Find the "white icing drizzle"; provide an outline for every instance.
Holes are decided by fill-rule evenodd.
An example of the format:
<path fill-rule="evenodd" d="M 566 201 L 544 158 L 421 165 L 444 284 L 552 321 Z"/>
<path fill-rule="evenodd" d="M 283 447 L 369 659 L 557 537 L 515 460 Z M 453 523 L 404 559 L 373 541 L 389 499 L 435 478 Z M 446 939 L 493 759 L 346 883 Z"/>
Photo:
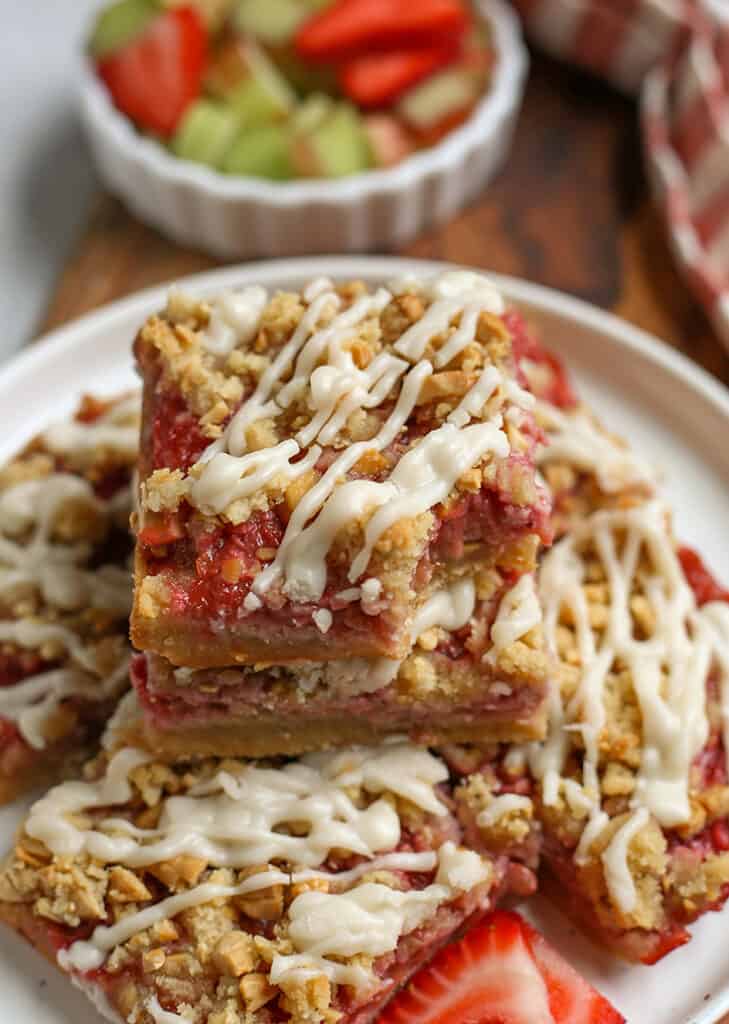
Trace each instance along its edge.
<path fill-rule="evenodd" d="M 491 801 L 477 816 L 476 823 L 479 827 L 491 827 L 503 818 L 514 811 L 531 810 L 532 803 L 529 797 L 512 793 L 506 793 L 495 797 Z"/>
<path fill-rule="evenodd" d="M 463 628 L 469 621 L 474 611 L 476 599 L 475 582 L 470 578 L 464 578 L 433 594 L 417 611 L 410 627 L 411 637 L 413 641 L 428 630 L 437 626 L 449 631 L 454 631 Z"/>
<path fill-rule="evenodd" d="M 650 819 L 649 809 L 640 806 L 617 831 L 601 856 L 608 888 L 617 906 L 625 913 L 631 912 L 636 907 L 637 895 L 634 881 L 628 865 L 628 852 L 631 841 Z"/>
<path fill-rule="evenodd" d="M 599 428 L 587 411 L 581 408 L 565 411 L 543 400 L 537 400 L 535 408 L 538 422 L 545 432 L 548 443 L 538 450 L 537 461 L 541 466 L 554 461 L 567 461 L 580 471 L 594 473 L 601 490 L 608 494 L 617 493 L 629 486 L 641 486 L 651 490 L 657 481 L 656 470 L 629 448 L 623 446 Z"/>
<path fill-rule="evenodd" d="M 729 708 L 729 607 L 720 601 L 698 608 L 677 557 L 664 506 L 655 500 L 627 510 L 601 511 L 580 523 L 545 556 L 539 582 L 547 643 L 555 655 L 560 609 L 568 608 L 573 619 L 582 673 L 575 693 L 566 707 L 555 684 L 549 697 L 549 730 L 546 742 L 530 747 L 532 770 L 541 781 L 543 803 L 553 806 L 562 790 L 571 807 L 590 812 L 575 855 L 577 864 L 588 860 L 591 846 L 610 819 L 601 806 L 599 779 L 599 739 L 606 722 L 603 690 L 609 672 L 629 669 L 642 720 L 642 756 L 631 806 L 637 811 L 603 857 L 608 887 L 618 907 L 629 907 L 632 892 L 626 882 L 628 842 L 652 815 L 662 827 L 675 827 L 690 818 L 689 792 L 691 763 L 707 741 L 706 681 L 712 667 L 718 671 L 723 709 Z M 589 544 L 603 565 L 610 594 L 605 628 L 593 628 L 582 587 L 586 580 L 582 550 Z M 561 775 L 568 751 L 570 731 L 580 730 L 584 744 L 582 781 L 564 779 Z M 655 621 L 651 635 L 646 639 L 635 635 L 631 605 L 637 594 L 647 601 Z"/>
<path fill-rule="evenodd" d="M 398 817 L 388 802 L 379 798 L 365 810 L 358 809 L 344 791 L 351 785 L 359 785 L 371 794 L 396 793 L 437 816 L 446 812 L 433 787 L 447 778 L 445 765 L 427 752 L 402 743 L 373 749 L 365 748 L 311 755 L 275 771 L 241 763 L 236 773 L 220 771 L 210 782 L 181 797 L 167 798 L 157 829 L 141 830 L 113 816 L 88 829 L 76 826 L 69 816 L 87 809 L 126 803 L 132 792 L 128 778 L 132 770 L 150 758 L 136 749 L 124 749 L 112 757 L 105 776 L 95 783 L 75 782 L 59 785 L 33 806 L 25 829 L 57 855 L 77 855 L 84 852 L 106 863 L 119 862 L 135 868 L 183 854 L 195 855 L 219 866 L 239 868 L 282 858 L 313 868 L 322 863 L 335 846 L 367 857 L 396 846 L 400 833 Z M 286 835 L 276 829 L 288 822 L 305 822 L 310 825 L 307 836 Z"/>
<path fill-rule="evenodd" d="M 203 465 L 201 473 L 194 481 L 190 490 L 189 501 L 207 515 L 221 513 L 233 502 L 251 495 L 277 477 L 285 477 L 287 481 L 292 481 L 313 467 L 321 454 L 318 448 L 311 449 L 304 458 L 295 463 L 289 461 L 300 453 L 300 448 L 294 440 L 287 440 L 271 448 L 259 450 L 240 457 L 235 457 L 220 451 Z"/>
<path fill-rule="evenodd" d="M 56 537 L 57 525 L 64 516 L 89 517 L 104 524 L 128 512 L 131 502 L 130 487 L 122 487 L 110 500 L 99 500 L 86 478 L 64 472 L 53 472 L 48 475 L 18 482 L 0 493 L 0 597 L 9 603 L 33 589 L 45 605 L 63 614 L 90 608 L 103 610 L 122 620 L 130 613 L 132 594 L 130 571 L 111 564 L 87 569 L 94 545 L 86 540 L 65 543 Z M 94 643 L 86 646 L 74 632 L 59 622 L 46 622 L 34 618 L 0 621 L 0 642 L 27 648 L 42 648 L 44 644 L 60 645 L 69 663 L 30 676 L 13 686 L 0 689 L 0 715 L 17 723 L 21 736 L 37 750 L 46 746 L 45 729 L 63 700 L 75 696 L 91 701 L 108 699 L 121 691 L 126 684 L 128 659 L 125 655 L 103 680 Z M 106 448 L 130 459 L 136 454 L 138 438 L 139 396 L 134 393 L 114 403 L 93 422 L 72 420 L 55 424 L 42 435 L 43 442 L 55 455 L 74 457 Z"/>
<path fill-rule="evenodd" d="M 421 890 L 398 891 L 380 883 L 368 882 L 340 894 L 334 894 L 310 891 L 298 896 L 289 907 L 289 937 L 299 953 L 291 956 L 276 954 L 271 966 L 271 982 L 279 985 L 292 981 L 301 981 L 323 974 L 336 983 L 364 987 L 372 980 L 370 972 L 356 964 L 344 964 L 328 959 L 331 955 L 350 958 L 360 954 L 376 957 L 395 949 L 401 936 L 414 930 L 434 913 L 437 907 L 454 895 L 448 886 L 433 884 Z"/>
<path fill-rule="evenodd" d="M 505 459 L 509 452 L 509 443 L 499 424 L 486 422 L 459 429 L 449 422 L 431 432 L 402 457 L 385 483 L 370 485 L 377 488 L 382 500 L 376 503 L 381 506 L 370 518 L 365 529 L 365 546 L 353 561 L 349 573 L 349 580 L 355 582 L 366 569 L 375 545 L 384 532 L 401 519 L 411 518 L 421 514 L 446 499 L 461 476 L 489 453 Z M 353 481 L 352 484 L 364 485 L 366 481 Z"/>
<path fill-rule="evenodd" d="M 520 576 L 518 582 L 502 597 L 497 614 L 491 629 L 491 638 L 496 652 L 504 649 L 523 637 L 542 622 L 542 609 L 535 589 L 534 578 L 530 573 Z"/>
<path fill-rule="evenodd" d="M 431 595 L 417 610 L 410 626 L 410 638 L 413 643 L 425 632 L 435 627 L 440 627 L 450 632 L 463 628 L 473 615 L 476 599 L 475 585 L 472 579 L 466 577 Z M 380 657 L 373 659 L 357 658 L 344 661 L 347 692 L 351 694 L 374 692 L 390 684 L 397 676 L 404 660 Z M 342 671 L 340 661 L 338 671 Z"/>
<path fill-rule="evenodd" d="M 358 965 L 342 964 L 328 957 L 350 958 L 360 955 L 377 957 L 395 949 L 401 936 L 413 931 L 434 913 L 439 905 L 453 898 L 456 893 L 470 890 L 490 877 L 490 868 L 476 852 L 460 849 L 450 841 L 443 844 L 438 851 L 438 870 L 434 883 L 421 890 L 398 891 L 377 882 L 368 882 L 341 893 L 306 892 L 296 898 L 289 908 L 289 936 L 298 952 L 292 955 L 276 955 L 271 966 L 271 982 L 281 985 L 293 980 L 300 982 L 321 974 L 338 983 L 362 987 L 371 982 L 371 974 Z"/>
<path fill-rule="evenodd" d="M 238 292 L 228 291 L 223 292 L 213 301 L 207 326 L 200 334 L 203 345 L 209 353 L 219 357 L 224 357 L 230 354 L 234 348 L 247 343 L 257 334 L 261 316 L 268 300 L 267 290 L 259 285 L 251 285 Z"/>
<path fill-rule="evenodd" d="M 491 879 L 490 863 L 448 841 L 437 851 L 399 852 L 400 821 L 389 801 L 379 798 L 363 811 L 349 797 L 350 786 L 361 787 L 372 795 L 394 793 L 437 815 L 447 813 L 435 788 L 449 776 L 444 764 L 427 751 L 399 742 L 376 748 L 357 748 L 313 755 L 275 770 L 243 763 L 191 788 L 185 796 L 167 797 L 156 829 L 142 829 L 122 818 L 108 817 L 93 828 L 80 824 L 86 812 L 128 803 L 133 793 L 129 774 L 150 761 L 148 754 L 128 747 L 111 758 L 104 777 L 95 782 L 73 782 L 60 785 L 35 804 L 26 823 L 26 832 L 44 843 L 58 857 L 84 854 L 104 862 L 140 867 L 184 853 L 201 857 L 215 867 L 241 867 L 278 860 L 305 866 L 295 873 L 272 867 L 233 886 L 206 882 L 128 915 L 114 925 L 99 925 L 88 940 L 77 941 L 59 955 L 59 964 L 66 970 L 87 971 L 100 967 L 112 949 L 161 920 L 210 901 L 320 877 L 330 881 L 329 892 L 305 892 L 294 899 L 289 908 L 289 936 L 296 951 L 291 955 L 275 954 L 270 979 L 277 984 L 323 974 L 337 982 L 360 987 L 372 982 L 372 975 L 359 965 L 338 963 L 330 957 L 378 956 L 395 948 L 401 936 L 415 930 L 440 904 Z M 437 869 L 433 883 L 420 890 L 399 891 L 376 882 L 359 882 L 362 876 L 379 870 L 430 871 Z M 351 870 L 333 873 L 316 870 L 337 847 L 367 858 Z M 309 823 L 308 835 L 287 835 L 277 829 L 291 821 Z"/>
<path fill-rule="evenodd" d="M 460 315 L 460 323 L 434 358 L 437 367 L 445 366 L 474 339 L 481 312 L 503 313 L 503 301 L 486 279 L 470 272 L 448 272 L 424 286 L 431 303 L 420 320 L 407 330 L 393 348 L 398 354 L 382 352 L 360 370 L 347 346 L 365 320 L 381 312 L 393 296 L 382 287 L 372 295 L 359 296 L 346 310 L 326 279 L 314 281 L 303 293 L 308 305 L 295 331 L 262 376 L 253 394 L 239 408 L 221 438 L 211 444 L 192 471 L 191 503 L 207 513 L 221 514 L 240 498 L 249 496 L 273 480 L 283 485 L 316 464 L 323 446 L 332 445 L 353 411 L 379 407 L 402 380 L 396 405 L 373 440 L 353 444 L 340 454 L 295 508 L 274 559 L 255 579 L 253 591 L 259 598 L 282 577 L 284 593 L 295 602 L 319 601 L 325 588 L 327 575 L 326 557 L 336 534 L 355 520 L 366 521 L 364 546 L 352 563 L 349 578 L 353 584 L 363 576 L 380 536 L 398 520 L 418 516 L 446 498 L 460 476 L 490 454 L 503 459 L 510 453 L 501 415 L 469 426 L 496 389 L 503 385 L 508 399 L 526 407 L 531 397 L 505 380 L 496 368 L 488 365 L 444 425 L 420 440 L 401 458 L 387 481 L 345 480 L 346 475 L 366 452 L 385 450 L 395 439 L 414 409 L 423 381 L 434 372 L 430 362 L 420 358 L 432 337 L 448 330 L 453 319 Z M 295 437 L 268 449 L 247 453 L 246 429 L 259 418 L 275 416 L 304 395 L 313 416 Z"/>
<path fill-rule="evenodd" d="M 54 473 L 48 476 L 19 483 L 0 493 L 0 584 L 0 596 L 7 596 L 19 587 L 30 586 L 37 588 L 44 601 L 61 610 L 74 610 L 89 606 L 108 610 L 119 616 L 128 615 L 131 605 L 130 573 L 118 566 L 105 566 L 91 571 L 82 566 L 90 557 L 92 549 L 88 542 L 63 543 L 53 540 L 55 526 L 64 507 L 86 507 L 97 517 L 106 518 L 109 513 L 108 504 L 98 499 L 86 479 L 71 474 Z M 20 541 L 12 538 L 29 530 L 31 535 Z"/>
<path fill-rule="evenodd" d="M 45 727 L 63 701 L 74 696 L 89 701 L 103 701 L 118 695 L 128 684 L 129 657 L 124 657 L 113 671 L 103 679 L 89 675 L 72 667 L 54 669 L 31 676 L 13 686 L 0 689 L 0 715 L 17 723 L 19 731 L 29 745 L 37 749 L 42 749 L 46 746 Z"/>
<path fill-rule="evenodd" d="M 61 968 L 88 971 L 101 967 L 109 952 L 118 945 L 125 942 L 135 934 L 152 926 L 161 920 L 177 915 L 186 909 L 219 899 L 224 899 L 253 892 L 277 884 L 289 884 L 289 875 L 276 870 L 255 874 L 236 886 L 229 886 L 206 883 L 169 897 L 134 914 L 129 915 L 113 926 L 97 926 L 89 940 L 78 940 L 57 956 Z"/>
<path fill-rule="evenodd" d="M 326 634 L 332 625 L 333 617 L 331 612 L 327 609 L 321 608 L 313 612 L 312 619 L 317 627 L 322 634 Z"/>
<path fill-rule="evenodd" d="M 0 621 L 0 643 L 11 643 L 26 648 L 37 649 L 47 643 L 60 644 L 69 657 L 70 663 L 62 667 L 31 675 L 14 686 L 0 689 L 0 715 L 17 722 L 20 732 L 30 745 L 39 749 L 45 747 L 44 726 L 64 698 L 78 696 L 88 700 L 104 700 L 120 692 L 126 684 L 128 668 L 128 657 L 124 657 L 109 676 L 102 680 L 95 650 L 84 645 L 75 633 L 61 624 L 39 622 L 29 619 Z"/>
<path fill-rule="evenodd" d="M 43 442 L 51 452 L 57 455 L 71 455 L 101 448 L 108 449 L 126 458 L 133 459 L 137 453 L 139 441 L 139 428 L 140 398 L 138 393 L 133 393 L 114 403 L 98 417 L 90 422 L 68 419 L 52 425 L 42 434 Z"/>
<path fill-rule="evenodd" d="M 156 995 L 152 995 L 145 1001 L 145 1008 L 152 1018 L 155 1024 L 190 1024 L 192 1017 L 186 1010 L 181 1014 L 165 1010 L 161 1006 Z"/>

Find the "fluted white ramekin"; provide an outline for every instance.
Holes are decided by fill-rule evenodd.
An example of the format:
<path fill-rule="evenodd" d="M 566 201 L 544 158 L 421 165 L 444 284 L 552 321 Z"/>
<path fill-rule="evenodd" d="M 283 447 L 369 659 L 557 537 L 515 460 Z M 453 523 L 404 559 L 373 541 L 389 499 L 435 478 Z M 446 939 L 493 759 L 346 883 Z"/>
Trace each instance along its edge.
<path fill-rule="evenodd" d="M 280 183 L 251 178 L 227 176 L 174 156 L 153 140 L 142 136 L 113 105 L 106 89 L 88 65 L 83 67 L 81 97 L 82 119 L 98 171 L 107 189 L 124 201 L 134 214 L 180 243 L 198 247 L 224 258 L 381 250 L 401 245 L 426 228 L 451 217 L 478 194 L 505 161 L 521 101 L 528 63 L 517 17 L 503 0 L 476 0 L 481 14 L 490 23 L 497 58 L 489 89 L 467 121 L 435 146 L 417 153 L 392 169 L 371 171 L 336 180 L 302 180 Z"/>

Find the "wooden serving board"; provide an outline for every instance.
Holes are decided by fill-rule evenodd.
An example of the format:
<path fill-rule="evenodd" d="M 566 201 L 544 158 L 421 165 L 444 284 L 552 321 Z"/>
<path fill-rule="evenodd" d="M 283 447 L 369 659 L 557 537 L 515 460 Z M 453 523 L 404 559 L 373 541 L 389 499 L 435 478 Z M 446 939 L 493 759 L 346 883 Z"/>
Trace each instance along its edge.
<path fill-rule="evenodd" d="M 659 218 L 650 201 L 642 171 L 635 105 L 591 78 L 536 56 L 508 167 L 477 202 L 452 222 L 402 250 L 403 255 L 448 260 L 511 274 L 559 288 L 615 312 L 680 349 L 729 384 L 729 360 L 706 319 L 675 271 Z M 100 193 L 87 226 L 60 279 L 42 325 L 47 330 L 104 303 L 145 287 L 219 265 L 203 253 L 177 246 L 137 221 L 116 201 Z"/>

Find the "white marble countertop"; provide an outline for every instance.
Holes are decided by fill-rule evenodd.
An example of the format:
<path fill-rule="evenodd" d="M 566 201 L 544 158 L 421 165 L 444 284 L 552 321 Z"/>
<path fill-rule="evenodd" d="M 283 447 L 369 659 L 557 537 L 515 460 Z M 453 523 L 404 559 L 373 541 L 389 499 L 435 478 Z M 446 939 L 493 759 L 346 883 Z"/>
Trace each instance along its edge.
<path fill-rule="evenodd" d="M 96 187 L 89 155 L 83 142 L 75 110 L 75 86 L 78 55 L 90 14 L 101 0 L 36 0 L 23 4 L 0 0 L 0 16 L 3 28 L 0 38 L 0 126 L 4 140 L 0 160 L 0 323 L 0 360 L 4 360 L 33 337 L 58 273 L 86 217 L 89 201 Z"/>

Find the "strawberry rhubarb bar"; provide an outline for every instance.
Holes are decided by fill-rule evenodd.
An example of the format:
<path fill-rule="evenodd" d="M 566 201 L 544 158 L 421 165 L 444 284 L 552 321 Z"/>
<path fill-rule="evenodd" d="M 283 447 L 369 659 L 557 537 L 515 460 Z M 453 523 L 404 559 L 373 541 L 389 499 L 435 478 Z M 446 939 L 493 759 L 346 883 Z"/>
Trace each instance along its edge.
<path fill-rule="evenodd" d="M 501 297 L 485 279 L 468 272 L 449 272 L 427 281 L 408 279 L 370 292 L 357 283 L 339 286 L 320 278 L 300 292 L 269 293 L 255 285 L 205 304 L 173 292 L 163 315 L 151 317 L 136 339 L 136 353 L 144 381 L 144 419 L 140 465 L 140 505 L 132 634 L 136 646 L 189 669 L 225 668 L 237 664 L 320 662 L 357 657 L 403 659 L 410 653 L 414 617 L 433 593 L 486 569 L 514 575 L 533 570 L 538 546 L 550 533 L 548 499 L 535 474 L 534 456 L 539 433 L 532 414 L 533 398 L 525 389 Z"/>
<path fill-rule="evenodd" d="M 375 742 L 387 734 L 404 735 L 421 744 L 529 739 L 543 736 L 549 661 L 542 647 L 541 611 L 532 574 L 524 574 L 512 583 L 493 570 L 465 579 L 428 599 L 415 617 L 416 644 L 405 659 L 353 659 L 282 666 L 252 666 L 195 670 L 177 668 L 157 654 L 139 655 L 133 662 L 132 679 L 144 710 L 141 731 L 129 737 L 161 755 L 174 756 L 193 750 L 209 754 L 264 756 L 277 753 L 295 754 L 336 744 Z"/>
<path fill-rule="evenodd" d="M 138 450 L 139 396 L 129 396 L 111 402 L 85 398 L 73 418 L 50 427 L 0 470 L 0 802 L 6 802 L 25 790 L 77 769 L 88 758 L 119 694 L 128 686 L 128 618 L 132 595 L 128 523 L 130 511 L 130 481 Z"/>
<path fill-rule="evenodd" d="M 561 903 L 603 944 L 629 959 L 651 963 L 690 938 L 685 925 L 704 912 L 721 907 L 729 894 L 729 787 L 726 709 L 729 698 L 729 594 L 715 583 L 692 552 L 676 549 L 665 508 L 659 501 L 625 501 L 623 508 L 601 509 L 572 527 L 545 557 L 539 577 L 547 644 L 558 661 L 558 674 L 550 697 L 548 737 L 544 743 L 512 749 L 507 759 L 518 773 L 528 761 L 538 782 L 534 803 L 544 831 L 544 858 L 558 884 Z"/>
<path fill-rule="evenodd" d="M 471 806 L 457 794 L 469 782 L 449 771 L 442 759 L 424 749 L 393 743 L 376 748 L 351 748 L 286 763 L 212 759 L 166 766 L 133 747 L 103 755 L 86 770 L 83 781 L 61 784 L 33 807 L 0 876 L 0 916 L 83 988 L 111 1019 L 136 1024 L 275 1024 L 368 1024 L 417 969 L 510 890 L 525 895 L 535 890 L 535 879 L 516 839 L 508 852 L 480 853 L 463 845 Z M 521 848 L 528 849 L 530 820 L 522 810 Z"/>

